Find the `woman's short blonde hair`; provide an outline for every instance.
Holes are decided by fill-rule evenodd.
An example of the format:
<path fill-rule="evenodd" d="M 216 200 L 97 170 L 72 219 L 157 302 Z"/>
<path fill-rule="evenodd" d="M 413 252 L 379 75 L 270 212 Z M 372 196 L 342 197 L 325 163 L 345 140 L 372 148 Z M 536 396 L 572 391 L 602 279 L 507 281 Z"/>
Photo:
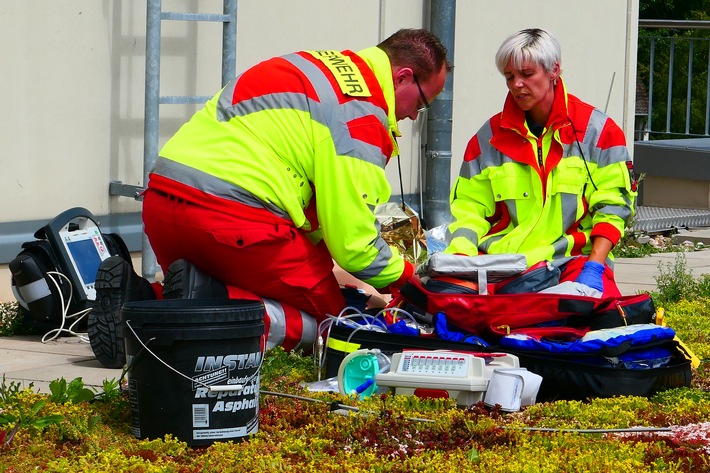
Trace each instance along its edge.
<path fill-rule="evenodd" d="M 524 61 L 530 61 L 542 65 L 546 72 L 552 72 L 556 64 L 560 65 L 561 57 L 561 49 L 560 44 L 556 37 L 549 32 L 542 29 L 535 28 L 525 29 L 513 34 L 506 38 L 499 48 L 495 58 L 496 65 L 501 75 L 510 60 L 516 69 L 520 69 Z"/>

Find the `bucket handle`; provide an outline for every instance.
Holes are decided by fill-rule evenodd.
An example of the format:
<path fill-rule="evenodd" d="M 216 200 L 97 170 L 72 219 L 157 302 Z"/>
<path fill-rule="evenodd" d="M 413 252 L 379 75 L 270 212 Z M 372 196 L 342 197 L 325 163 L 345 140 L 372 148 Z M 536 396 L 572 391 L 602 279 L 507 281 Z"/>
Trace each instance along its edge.
<path fill-rule="evenodd" d="M 125 366 L 121 374 L 119 381 L 119 385 L 122 383 L 126 375 L 130 369 L 134 366 L 137 361 L 139 361 L 144 352 L 148 348 L 139 340 L 142 346 L 142 347 L 139 351 L 133 358 L 127 366 Z M 155 336 L 152 338 L 147 341 L 148 345 L 151 341 L 155 340 Z"/>
<path fill-rule="evenodd" d="M 166 367 L 180 376 L 192 382 L 199 384 L 203 387 L 207 388 L 209 392 L 241 392 L 244 388 L 246 383 L 250 382 L 260 371 L 263 362 L 264 356 L 262 355 L 259 366 L 254 374 L 247 379 L 244 384 L 226 385 L 208 385 L 203 382 L 194 380 L 194 379 L 180 372 L 168 364 L 150 350 L 146 344 L 139 338 L 137 334 L 131 326 L 129 320 L 125 320 L 125 324 L 133 334 L 143 348 L 141 349 L 145 350 Z"/>

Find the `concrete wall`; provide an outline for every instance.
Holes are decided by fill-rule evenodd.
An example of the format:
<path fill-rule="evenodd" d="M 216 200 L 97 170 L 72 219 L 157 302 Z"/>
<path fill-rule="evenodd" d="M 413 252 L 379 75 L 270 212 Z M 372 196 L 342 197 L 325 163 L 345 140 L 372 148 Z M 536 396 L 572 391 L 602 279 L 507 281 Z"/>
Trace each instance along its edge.
<path fill-rule="evenodd" d="M 672 208 L 710 210 L 710 149 L 710 138 L 688 138 L 684 139 L 659 140 L 636 142 L 634 146 L 636 159 L 635 168 L 638 175 L 643 177 L 640 182 L 639 205 Z"/>
<path fill-rule="evenodd" d="M 126 213 L 138 216 L 140 203 L 130 198 L 108 195 L 110 181 L 142 186 L 146 1 L 142 0 L 32 0 L 2 0 L 0 8 L 0 69 L 3 75 L 0 90 L 0 141 L 3 145 L 0 161 L 0 242 L 5 236 L 18 244 L 31 238 L 32 231 L 68 207 L 81 206 L 104 218 Z M 492 59 L 504 36 L 524 27 L 545 27 L 558 35 L 563 46 L 563 75 L 571 92 L 605 110 L 623 127 L 631 144 L 633 135 L 638 0 L 599 0 L 592 2 L 553 0 L 461 0 L 457 2 L 451 180 L 457 175 L 466 142 L 482 123 L 501 108 L 507 88 Z M 237 73 L 265 58 L 299 49 L 331 48 L 356 50 L 371 46 L 400 28 L 427 26 L 428 0 L 361 0 L 352 3 L 339 0 L 238 0 Z M 161 95 L 213 95 L 221 85 L 221 24 L 162 22 Z M 402 123 L 401 153 L 405 195 L 419 193 L 420 139 L 425 130 L 423 120 Z M 188 105 L 161 105 L 160 145 L 199 107 Z M 222 0 L 163 0 L 163 10 L 222 13 Z M 0 301 L 12 300 L 6 266 L 0 266 Z M 390 166 L 387 172 L 395 194 L 399 194 L 397 166 Z"/>

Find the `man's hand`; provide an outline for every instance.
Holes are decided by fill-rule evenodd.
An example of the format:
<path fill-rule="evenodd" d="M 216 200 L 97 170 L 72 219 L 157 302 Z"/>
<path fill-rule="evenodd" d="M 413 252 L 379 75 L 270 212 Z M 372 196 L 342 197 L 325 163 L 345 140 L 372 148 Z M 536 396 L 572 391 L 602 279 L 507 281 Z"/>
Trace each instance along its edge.
<path fill-rule="evenodd" d="M 404 269 L 402 275 L 398 279 L 387 286 L 383 288 L 377 289 L 381 294 L 391 294 L 394 299 L 399 295 L 399 288 L 406 282 L 414 275 L 416 269 L 414 265 L 408 261 L 404 261 Z"/>

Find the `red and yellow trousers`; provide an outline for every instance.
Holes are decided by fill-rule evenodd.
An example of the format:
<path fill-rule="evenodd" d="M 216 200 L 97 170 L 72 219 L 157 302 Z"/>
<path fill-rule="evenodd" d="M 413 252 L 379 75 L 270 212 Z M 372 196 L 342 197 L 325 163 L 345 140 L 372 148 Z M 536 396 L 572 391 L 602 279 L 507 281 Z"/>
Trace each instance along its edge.
<path fill-rule="evenodd" d="M 159 176 L 153 176 L 143 201 L 143 219 L 144 227 L 158 263 L 164 271 L 177 259 L 185 259 L 226 285 L 231 298 L 264 300 L 266 311 L 265 321 L 269 335 L 267 347 L 281 345 L 286 349 L 305 348 L 315 340 L 316 324 L 331 315 L 337 316 L 346 304 L 333 270 L 334 266 L 331 256 L 323 243 L 315 245 L 287 219 L 280 218 L 269 211 L 218 198 Z"/>

